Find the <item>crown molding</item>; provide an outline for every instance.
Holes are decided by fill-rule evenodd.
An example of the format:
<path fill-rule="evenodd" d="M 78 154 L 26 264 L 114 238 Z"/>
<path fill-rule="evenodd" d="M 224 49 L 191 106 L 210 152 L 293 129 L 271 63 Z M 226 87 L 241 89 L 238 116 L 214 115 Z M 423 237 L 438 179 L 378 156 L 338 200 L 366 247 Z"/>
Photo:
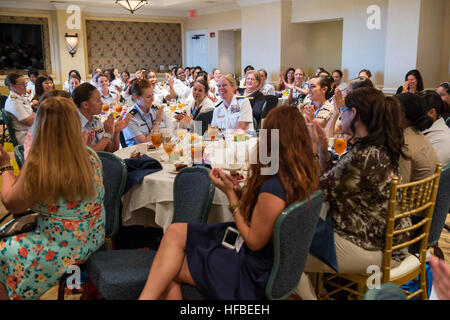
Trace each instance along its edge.
<path fill-rule="evenodd" d="M 237 4 L 229 4 L 225 5 L 218 5 L 213 7 L 202 9 L 200 9 L 196 10 L 196 14 L 199 15 L 204 15 L 218 13 L 231 11 L 240 10 L 241 7 Z"/>
<path fill-rule="evenodd" d="M 55 7 L 49 2 L 38 2 L 26 1 L 22 2 L 16 1 L 1 1 L 0 3 L 0 7 L 6 8 L 17 9 L 25 9 L 46 10 L 55 10 Z"/>
<path fill-rule="evenodd" d="M 240 7 L 253 6 L 258 5 L 275 2 L 278 2 L 287 1 L 285 0 L 238 0 L 236 1 Z M 294 1 L 292 0 L 287 0 L 288 1 Z"/>

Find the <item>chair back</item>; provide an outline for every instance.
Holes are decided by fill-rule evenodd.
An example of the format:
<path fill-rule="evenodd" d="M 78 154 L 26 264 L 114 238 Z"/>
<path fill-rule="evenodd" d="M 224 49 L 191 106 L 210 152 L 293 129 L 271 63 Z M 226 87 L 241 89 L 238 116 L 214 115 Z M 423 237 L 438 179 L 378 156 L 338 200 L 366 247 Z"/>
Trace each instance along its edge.
<path fill-rule="evenodd" d="M 278 103 L 278 97 L 274 95 L 265 95 L 266 104 L 265 105 L 262 111 L 261 118 L 264 119 L 267 115 L 273 108 L 277 107 Z"/>
<path fill-rule="evenodd" d="M 450 210 L 450 164 L 447 164 L 443 169 L 440 176 L 439 185 L 437 193 L 435 206 L 432 218 L 431 223 L 430 231 L 428 241 L 428 248 L 436 245 L 440 239 L 441 233 L 444 227 L 447 215 Z"/>
<path fill-rule="evenodd" d="M 18 145 L 14 147 L 14 153 L 16 161 L 18 165 L 19 169 L 22 169 L 24 162 L 24 145 Z"/>
<path fill-rule="evenodd" d="M 438 163 L 435 174 L 427 178 L 414 182 L 403 184 L 398 184 L 398 178 L 394 177 L 391 188 L 385 237 L 385 246 L 383 252 L 383 277 L 382 282 L 397 282 L 420 275 L 425 277 L 426 254 L 431 221 L 435 205 L 436 198 L 442 166 Z M 419 243 L 419 258 L 420 264 L 416 267 L 396 278 L 390 276 L 391 264 L 393 251 L 416 244 L 414 243 Z M 400 219 L 411 218 L 412 215 L 425 217 L 420 220 L 416 219 L 412 224 L 402 228 L 399 225 Z M 420 289 L 414 295 L 427 294 Z M 417 230 L 421 230 L 420 233 L 415 231 Z"/>
<path fill-rule="evenodd" d="M 320 189 L 309 198 L 291 205 L 283 211 L 277 219 L 275 224 L 273 233 L 274 261 L 270 276 L 266 286 L 266 297 L 269 299 L 275 299 L 282 300 L 289 296 L 297 287 L 301 277 L 310 249 L 310 247 L 319 217 L 323 201 L 323 193 Z"/>
<path fill-rule="evenodd" d="M 127 168 L 125 163 L 123 160 L 111 153 L 105 152 L 97 152 L 98 155 L 102 163 L 103 169 L 103 183 L 105 187 L 105 192 L 104 203 L 106 215 L 105 230 L 105 237 L 108 238 L 115 236 L 118 230 L 120 222 L 121 200 L 125 187 L 127 176 Z"/>
<path fill-rule="evenodd" d="M 0 94 L 0 109 L 3 109 L 5 105 L 6 101 L 8 97 L 8 96 Z"/>
<path fill-rule="evenodd" d="M 127 144 L 124 136 L 123 131 L 121 131 L 119 136 L 119 140 L 122 147 L 122 148 L 126 148 L 127 146 Z"/>
<path fill-rule="evenodd" d="M 202 128 L 202 134 L 201 132 L 202 136 L 208 128 L 208 126 L 212 121 L 214 109 L 206 112 L 198 114 L 198 115 L 195 120 L 196 122 L 199 121 L 201 122 Z"/>
<path fill-rule="evenodd" d="M 203 167 L 185 167 L 176 175 L 174 183 L 174 204 L 173 223 L 179 222 L 198 223 L 207 221 L 209 213 L 215 193 L 215 187 L 209 177 L 209 170 Z"/>
<path fill-rule="evenodd" d="M 2 109 L 3 121 L 6 123 L 7 129 L 8 130 L 11 141 L 14 147 L 18 145 L 19 145 L 15 135 L 15 131 L 12 124 L 12 115 L 8 112 L 6 110 Z"/>

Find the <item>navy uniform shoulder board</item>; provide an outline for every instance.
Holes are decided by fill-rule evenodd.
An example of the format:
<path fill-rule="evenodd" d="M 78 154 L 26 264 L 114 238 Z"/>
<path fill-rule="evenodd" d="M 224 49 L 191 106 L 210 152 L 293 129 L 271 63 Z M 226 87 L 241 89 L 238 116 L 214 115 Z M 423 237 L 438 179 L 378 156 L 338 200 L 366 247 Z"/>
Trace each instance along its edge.
<path fill-rule="evenodd" d="M 139 112 L 134 108 L 128 113 L 131 114 L 132 118 L 133 117 Z"/>
<path fill-rule="evenodd" d="M 222 104 L 223 102 L 223 100 L 221 100 L 216 106 L 215 104 L 215 108 L 216 108 Z"/>

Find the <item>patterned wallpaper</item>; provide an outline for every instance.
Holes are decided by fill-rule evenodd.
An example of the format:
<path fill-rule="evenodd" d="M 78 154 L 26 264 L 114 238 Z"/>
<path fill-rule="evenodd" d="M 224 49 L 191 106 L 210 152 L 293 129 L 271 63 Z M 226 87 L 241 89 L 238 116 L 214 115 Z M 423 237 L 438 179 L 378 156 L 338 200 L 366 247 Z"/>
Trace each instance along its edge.
<path fill-rule="evenodd" d="M 52 72 L 51 56 L 50 52 L 49 31 L 49 25 L 48 18 L 42 17 L 32 17 L 12 16 L 8 16 L 0 15 L 0 22 L 3 23 L 31 24 L 40 24 L 44 27 L 42 28 L 43 32 L 44 52 L 45 66 L 46 70 L 40 70 L 39 69 L 40 73 L 44 73 L 51 74 Z M 27 70 L 0 70 L 0 75 L 6 75 L 12 72 L 18 72 L 22 74 L 27 74 Z"/>
<path fill-rule="evenodd" d="M 162 64 L 167 71 L 169 65 L 182 65 L 182 59 L 181 24 L 168 23 L 134 22 L 91 20 L 86 20 L 87 46 L 88 56 L 89 74 L 97 67 L 106 68 L 116 67 L 120 71 L 127 70 L 131 73 L 142 68 L 159 71 Z"/>

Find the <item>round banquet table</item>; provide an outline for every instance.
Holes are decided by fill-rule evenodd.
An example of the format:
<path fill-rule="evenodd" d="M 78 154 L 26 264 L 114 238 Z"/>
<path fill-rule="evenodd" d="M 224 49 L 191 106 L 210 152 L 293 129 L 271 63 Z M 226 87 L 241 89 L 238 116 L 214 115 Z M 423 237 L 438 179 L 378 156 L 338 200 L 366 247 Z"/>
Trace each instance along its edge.
<path fill-rule="evenodd" d="M 174 198 L 173 191 L 174 181 L 176 174 L 172 173 L 175 169 L 173 163 L 161 162 L 163 170 L 145 176 L 142 183 L 134 186 L 122 197 L 123 206 L 122 213 L 122 222 L 124 226 L 138 225 L 160 227 L 165 231 L 172 222 L 173 214 L 173 204 Z M 216 187 L 214 198 L 207 223 L 233 221 L 232 215 L 228 208 L 229 202 L 225 194 Z M 117 150 L 114 154 L 123 159 L 130 158 L 131 152 L 139 150 L 142 154 L 143 148 L 138 145 Z M 145 154 L 159 161 L 161 155 L 165 151 L 155 150 L 150 151 L 146 151 Z"/>

